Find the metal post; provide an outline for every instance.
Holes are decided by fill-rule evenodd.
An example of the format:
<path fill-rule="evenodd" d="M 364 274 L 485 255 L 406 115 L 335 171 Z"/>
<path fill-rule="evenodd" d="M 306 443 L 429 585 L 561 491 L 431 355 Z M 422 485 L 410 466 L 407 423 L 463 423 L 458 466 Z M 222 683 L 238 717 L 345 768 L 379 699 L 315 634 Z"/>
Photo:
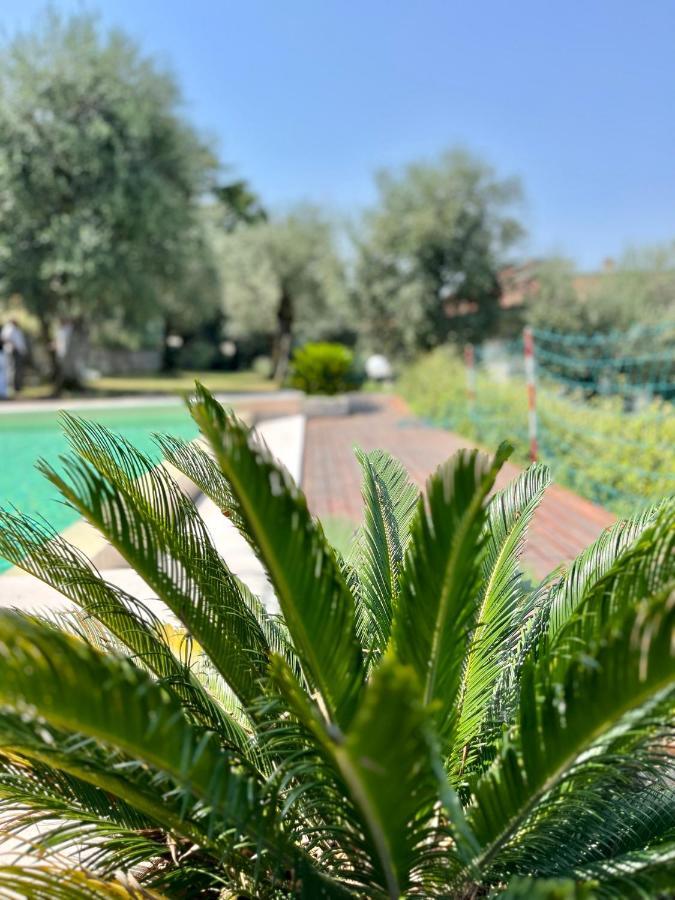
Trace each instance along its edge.
<path fill-rule="evenodd" d="M 528 326 L 523 330 L 524 359 L 528 401 L 528 427 L 530 447 L 530 458 L 532 462 L 536 462 L 538 457 L 537 413 L 536 404 L 536 375 L 535 352 L 534 336 L 532 328 Z"/>
<path fill-rule="evenodd" d="M 475 412 L 476 390 L 475 350 L 473 344 L 467 343 L 464 349 L 464 356 L 466 371 L 466 387 L 468 411 L 470 416 L 473 417 Z"/>

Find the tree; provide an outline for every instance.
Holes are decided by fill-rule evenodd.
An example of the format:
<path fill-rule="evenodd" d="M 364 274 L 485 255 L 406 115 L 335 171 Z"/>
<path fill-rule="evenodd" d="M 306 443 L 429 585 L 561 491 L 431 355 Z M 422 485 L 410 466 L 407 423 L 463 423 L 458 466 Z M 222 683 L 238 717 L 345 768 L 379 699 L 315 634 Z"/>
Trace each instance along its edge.
<path fill-rule="evenodd" d="M 29 831 L 39 865 L 0 867 L 0 892 L 30 897 L 199 897 L 284 898 L 501 898 L 665 897 L 672 887 L 675 811 L 672 729 L 675 706 L 675 609 L 671 593 L 675 570 L 674 500 L 611 527 L 570 566 L 532 588 L 519 563 L 528 527 L 550 479 L 547 467 L 536 464 L 494 495 L 494 481 L 510 449 L 503 445 L 495 456 L 462 449 L 429 478 L 424 500 L 397 461 L 383 452 L 360 453 L 366 518 L 346 562 L 328 543 L 298 487 L 251 430 L 199 388 L 189 408 L 209 448 L 167 437 L 160 441 L 167 460 L 209 496 L 248 541 L 270 575 L 282 615 L 271 615 L 221 559 L 193 503 L 171 478 L 112 432 L 74 418 L 64 420 L 72 450 L 63 475 L 43 464 L 46 475 L 114 547 L 182 624 L 178 632 L 162 624 L 140 601 L 106 581 L 85 558 L 36 519 L 0 513 L 0 553 L 67 595 L 82 611 L 61 624 L 7 610 L 0 612 L 0 790 L 5 833 L 21 837 Z M 120 871 L 127 884 L 109 882 Z"/>
<path fill-rule="evenodd" d="M 436 346 L 452 336 L 460 340 L 483 338 L 494 328 L 498 316 L 500 292 L 499 271 L 504 261 L 504 254 L 523 234 L 522 228 L 509 211 L 520 198 L 520 186 L 515 179 L 498 180 L 492 168 L 465 152 L 457 150 L 445 153 L 436 164 L 418 163 L 408 166 L 401 175 L 384 172 L 377 176 L 378 205 L 366 215 L 361 233 L 357 239 L 356 300 L 368 330 L 368 341 L 374 349 L 382 348 L 391 353 L 411 353 Z"/>
<path fill-rule="evenodd" d="M 535 327 L 559 331 L 577 331 L 581 332 L 589 330 L 588 309 L 581 302 L 575 286 L 575 268 L 572 261 L 564 258 L 554 257 L 538 262 L 534 272 L 534 290 L 526 296 L 526 316 L 529 323 Z"/>
<path fill-rule="evenodd" d="M 598 331 L 627 330 L 636 324 L 651 325 L 675 321 L 675 242 L 660 246 L 630 248 L 621 256 L 617 263 L 591 282 L 587 290 L 582 293 L 581 299 L 587 307 L 591 327 Z"/>
<path fill-rule="evenodd" d="M 0 273 L 5 292 L 19 294 L 26 308 L 38 317 L 45 340 L 52 344 L 57 332 L 70 333 L 67 354 L 53 354 L 53 376 L 56 386 L 78 380 L 77 350 L 91 325 L 108 317 L 138 323 L 162 314 L 164 299 L 186 279 L 191 280 L 200 242 L 199 201 L 212 184 L 217 161 L 182 115 L 180 93 L 173 79 L 140 53 L 136 45 L 117 30 L 103 34 L 95 18 L 82 14 L 66 20 L 51 12 L 35 33 L 19 36 L 5 47 L 0 58 Z"/>
<path fill-rule="evenodd" d="M 243 225 L 251 225 L 267 221 L 268 216 L 266 211 L 257 195 L 244 180 L 236 180 L 227 184 L 217 187 L 214 192 L 215 196 L 219 203 L 219 221 L 222 228 L 228 233 Z"/>
<path fill-rule="evenodd" d="M 578 273 L 572 261 L 559 258 L 543 260 L 536 270 L 537 290 L 527 299 L 527 315 L 529 322 L 537 327 L 564 332 L 582 332 L 586 334 L 626 331 L 637 325 L 651 326 L 673 321 L 675 317 L 675 243 L 659 246 L 628 249 L 616 263 L 610 263 L 600 272 Z"/>
<path fill-rule="evenodd" d="M 228 333 L 237 338 L 256 333 L 269 334 L 271 338 L 274 376 L 281 381 L 286 373 L 293 340 L 312 340 L 330 337 L 349 326 L 349 308 L 343 266 L 336 250 L 334 230 L 331 224 L 316 208 L 304 206 L 284 216 L 224 235 L 220 242 L 224 305 Z"/>

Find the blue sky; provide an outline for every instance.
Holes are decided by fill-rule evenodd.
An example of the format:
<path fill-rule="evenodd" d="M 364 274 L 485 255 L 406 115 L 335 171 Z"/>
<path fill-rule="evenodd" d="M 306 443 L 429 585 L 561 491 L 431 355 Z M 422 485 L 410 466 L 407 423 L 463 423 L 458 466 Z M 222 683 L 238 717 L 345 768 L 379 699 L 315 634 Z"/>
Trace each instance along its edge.
<path fill-rule="evenodd" d="M 396 167 L 416 158 L 431 158 L 445 147 L 461 144 L 481 154 L 502 173 L 521 176 L 527 197 L 522 214 L 531 236 L 524 250 L 533 254 L 559 252 L 573 257 L 582 268 L 593 268 L 628 245 L 675 239 L 675 0 L 547 0 L 464 0 L 185 0 L 102 0 L 97 5 L 62 0 L 51 5 L 61 9 L 99 9 L 105 22 L 121 26 L 174 71 L 183 88 L 192 120 L 217 138 L 221 157 L 252 182 L 269 206 L 283 208 L 303 199 L 324 204 L 337 214 L 352 215 L 374 199 L 372 174 L 379 167 Z M 33 23 L 45 4 L 36 0 L 1 0 L 0 23 L 5 35 Z"/>

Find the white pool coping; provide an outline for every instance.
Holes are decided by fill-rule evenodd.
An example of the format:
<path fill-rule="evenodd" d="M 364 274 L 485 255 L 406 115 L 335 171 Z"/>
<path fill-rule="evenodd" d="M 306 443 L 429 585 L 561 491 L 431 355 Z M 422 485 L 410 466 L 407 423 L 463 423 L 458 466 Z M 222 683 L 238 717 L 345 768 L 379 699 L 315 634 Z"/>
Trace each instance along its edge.
<path fill-rule="evenodd" d="M 75 410 L 141 408 L 149 406 L 165 407 L 184 405 L 183 396 L 174 394 L 168 396 L 155 394 L 141 394 L 127 397 L 89 397 L 66 399 L 51 399 L 24 401 L 12 401 L 0 402 L 0 416 L 10 414 L 21 413 L 56 412 L 62 410 Z M 268 402 L 289 400 L 301 396 L 301 392 L 291 389 L 260 391 L 249 391 L 218 393 L 214 395 L 219 402 L 227 405 L 247 400 Z"/>

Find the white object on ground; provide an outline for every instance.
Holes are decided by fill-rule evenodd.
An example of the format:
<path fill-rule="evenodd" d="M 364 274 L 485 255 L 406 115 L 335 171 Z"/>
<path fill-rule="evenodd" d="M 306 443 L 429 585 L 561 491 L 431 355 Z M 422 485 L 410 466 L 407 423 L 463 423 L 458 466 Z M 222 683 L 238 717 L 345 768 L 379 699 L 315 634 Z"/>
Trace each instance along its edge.
<path fill-rule="evenodd" d="M 392 378 L 393 374 L 392 366 L 387 358 L 381 354 L 373 354 L 365 361 L 365 369 L 367 377 L 372 380 L 383 381 Z"/>

